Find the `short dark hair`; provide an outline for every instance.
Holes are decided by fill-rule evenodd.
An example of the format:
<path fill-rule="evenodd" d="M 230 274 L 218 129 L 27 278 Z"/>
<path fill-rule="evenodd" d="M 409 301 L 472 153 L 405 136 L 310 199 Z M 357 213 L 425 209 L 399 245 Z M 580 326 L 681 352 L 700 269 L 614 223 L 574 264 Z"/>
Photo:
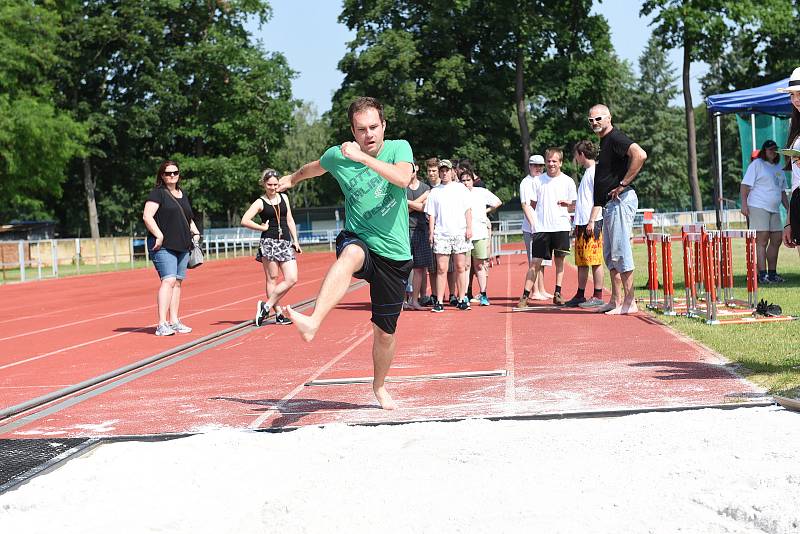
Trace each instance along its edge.
<path fill-rule="evenodd" d="M 180 167 L 176 161 L 170 160 L 164 160 L 159 167 L 156 175 L 155 186 L 158 187 L 164 187 L 163 174 L 165 171 L 166 167 L 171 166 L 171 165 L 177 167 L 180 173 Z M 179 184 L 180 183 L 176 184 L 176 189 L 180 189 Z"/>
<path fill-rule="evenodd" d="M 580 140 L 574 147 L 573 152 L 577 154 L 581 154 L 588 159 L 593 160 L 597 159 L 598 152 L 598 148 L 592 141 L 588 140 Z"/>
<path fill-rule="evenodd" d="M 348 109 L 348 118 L 352 127 L 353 123 L 353 118 L 356 113 L 372 108 L 377 110 L 382 123 L 384 120 L 383 106 L 378 100 L 372 97 L 357 97 L 350 105 Z"/>

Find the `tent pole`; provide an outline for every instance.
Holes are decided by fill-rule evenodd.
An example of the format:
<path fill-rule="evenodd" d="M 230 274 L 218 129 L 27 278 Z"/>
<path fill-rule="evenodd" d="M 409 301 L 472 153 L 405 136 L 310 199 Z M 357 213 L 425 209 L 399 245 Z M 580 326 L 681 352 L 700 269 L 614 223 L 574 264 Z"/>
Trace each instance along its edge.
<path fill-rule="evenodd" d="M 718 204 L 717 223 L 717 228 L 721 230 L 721 220 L 724 208 L 723 181 L 722 160 L 721 149 L 722 151 L 721 136 L 721 113 L 715 113 L 716 125 L 716 134 L 717 184 L 718 188 L 717 199 Z"/>
<path fill-rule="evenodd" d="M 750 117 L 751 119 L 751 129 L 752 147 L 751 151 L 757 149 L 756 144 L 756 120 L 755 113 L 751 113 Z"/>

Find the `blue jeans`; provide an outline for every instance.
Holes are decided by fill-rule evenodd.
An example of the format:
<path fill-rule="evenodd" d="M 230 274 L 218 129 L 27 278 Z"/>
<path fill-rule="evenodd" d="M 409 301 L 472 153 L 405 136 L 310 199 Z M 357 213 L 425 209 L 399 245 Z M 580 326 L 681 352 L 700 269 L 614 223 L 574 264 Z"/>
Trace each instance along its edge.
<path fill-rule="evenodd" d="M 189 257 L 189 252 L 162 248 L 156 251 L 151 250 L 155 240 L 148 238 L 147 243 L 149 255 L 159 275 L 161 280 L 172 277 L 181 280 L 185 279 L 186 275 Z"/>
<path fill-rule="evenodd" d="M 609 270 L 615 270 L 620 273 L 634 271 L 634 263 L 631 244 L 632 229 L 634 218 L 638 208 L 638 198 L 634 190 L 628 188 L 616 199 L 609 201 L 603 212 L 603 234 L 605 235 L 603 243 L 603 254 L 606 265 Z"/>

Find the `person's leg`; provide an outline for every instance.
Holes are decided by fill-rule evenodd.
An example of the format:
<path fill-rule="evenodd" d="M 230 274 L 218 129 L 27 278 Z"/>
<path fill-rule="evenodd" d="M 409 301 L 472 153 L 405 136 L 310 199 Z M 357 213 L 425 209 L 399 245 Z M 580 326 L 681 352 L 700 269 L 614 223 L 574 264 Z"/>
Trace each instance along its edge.
<path fill-rule="evenodd" d="M 437 254 L 435 255 L 437 267 L 436 283 L 435 285 L 437 290 L 436 297 L 438 304 L 444 304 L 444 298 L 445 288 L 448 272 L 447 273 L 450 258 L 450 254 Z"/>
<path fill-rule="evenodd" d="M 177 281 L 176 277 L 171 276 L 161 280 L 161 281 L 157 297 L 158 317 L 159 324 L 169 324 L 168 317 L 170 313 L 173 299 L 173 294 Z"/>
<path fill-rule="evenodd" d="M 766 265 L 767 247 L 770 237 L 770 231 L 757 231 L 756 236 L 757 268 L 760 274 L 766 274 Z"/>
<path fill-rule="evenodd" d="M 475 271 L 480 293 L 486 293 L 487 287 L 488 277 L 488 273 L 486 267 L 486 260 L 478 258 L 472 258 L 472 262 L 473 270 Z"/>
<path fill-rule="evenodd" d="M 302 337 L 305 341 L 310 342 L 314 337 L 321 323 L 334 306 L 340 301 L 346 292 L 353 274 L 359 271 L 365 263 L 365 252 L 360 246 L 353 244 L 346 245 L 340 255 L 330 268 L 326 275 L 316 300 L 315 308 L 310 317 L 293 310 L 290 306 L 286 306 L 283 311 L 285 316 L 294 322 Z"/>
<path fill-rule="evenodd" d="M 391 410 L 397 407 L 395 403 L 385 387 L 385 379 L 390 369 L 391 364 L 395 354 L 396 344 L 395 335 L 387 333 L 373 323 L 373 344 L 372 348 L 373 366 L 374 370 L 373 375 L 373 391 L 379 403 L 383 409 Z"/>
<path fill-rule="evenodd" d="M 267 298 L 266 304 L 267 310 L 267 317 L 274 303 L 270 304 L 270 299 L 274 293 L 280 271 L 277 262 L 269 260 L 264 256 L 262 259 L 262 265 L 265 276 L 265 294 Z"/>
<path fill-rule="evenodd" d="M 526 256 L 528 263 L 528 269 L 526 273 L 523 290 L 523 296 L 526 300 L 532 291 L 534 286 L 535 273 L 533 269 L 532 244 L 532 234 L 527 232 L 523 232 L 523 238 L 526 251 Z"/>
<path fill-rule="evenodd" d="M 779 254 L 779 250 L 782 242 L 782 234 L 781 230 L 776 232 L 769 232 L 769 242 L 766 251 L 766 262 L 769 275 L 771 276 L 777 273 L 777 262 Z"/>
<path fill-rule="evenodd" d="M 544 275 L 545 271 L 545 267 L 542 263 L 536 270 L 536 274 L 533 293 L 530 297 L 534 300 L 547 300 L 553 296 L 547 292 L 545 285 L 545 279 Z"/>
<path fill-rule="evenodd" d="M 460 284 L 459 278 L 459 274 L 454 265 L 454 254 L 451 254 L 448 259 L 447 277 L 448 294 L 451 296 L 456 296 L 458 293 L 458 288 Z"/>
<path fill-rule="evenodd" d="M 173 287 L 172 292 L 169 309 L 169 316 L 171 324 L 175 324 L 179 322 L 179 313 L 181 293 L 181 286 L 182 280 L 176 279 Z"/>
<path fill-rule="evenodd" d="M 593 286 L 595 294 L 593 296 L 600 298 L 602 298 L 597 295 L 598 291 L 601 295 L 604 286 L 603 273 L 603 268 L 602 264 L 592 266 L 593 280 Z"/>
<path fill-rule="evenodd" d="M 554 262 L 556 273 L 556 286 L 561 287 L 563 282 L 564 268 L 564 257 L 559 255 L 554 256 Z"/>
<path fill-rule="evenodd" d="M 279 268 L 283 276 L 283 280 L 275 285 L 270 293 L 267 303 L 267 307 L 274 307 L 279 314 L 282 311 L 279 305 L 280 300 L 296 283 L 298 279 L 297 260 L 291 260 L 276 264 L 275 269 Z M 276 271 L 274 280 L 277 280 L 277 273 Z M 272 264 L 277 262 L 268 262 Z"/>
<path fill-rule="evenodd" d="M 417 301 L 421 298 L 428 296 L 428 282 L 427 284 L 428 277 L 427 272 L 427 268 L 424 267 L 419 269 L 419 276 L 420 281 L 418 290 L 418 294 L 416 295 Z"/>
<path fill-rule="evenodd" d="M 454 254 L 454 265 L 457 276 L 456 292 L 456 296 L 460 303 L 464 299 L 466 292 L 466 275 L 468 274 L 468 270 L 466 266 L 466 254 L 462 253 Z"/>
<path fill-rule="evenodd" d="M 423 309 L 419 302 L 420 288 L 424 279 L 424 268 L 414 268 L 412 272 L 412 290 L 409 303 L 411 308 L 415 310 L 419 310 Z"/>
<path fill-rule="evenodd" d="M 578 281 L 578 293 L 575 295 L 585 296 L 585 290 L 588 280 L 589 270 L 589 266 L 581 266 L 577 268 L 578 270 L 577 283 Z"/>

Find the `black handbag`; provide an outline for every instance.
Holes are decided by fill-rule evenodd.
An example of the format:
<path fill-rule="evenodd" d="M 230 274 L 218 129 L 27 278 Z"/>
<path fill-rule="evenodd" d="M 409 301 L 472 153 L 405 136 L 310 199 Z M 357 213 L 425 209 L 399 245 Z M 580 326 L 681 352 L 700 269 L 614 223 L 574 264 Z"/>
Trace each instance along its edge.
<path fill-rule="evenodd" d="M 190 251 L 189 250 L 188 268 L 191 269 L 198 267 L 204 263 L 204 256 L 202 250 L 197 243 L 196 244 L 192 238 L 192 247 Z M 184 213 L 184 221 L 190 234 L 192 234 L 188 219 L 183 211 L 182 207 L 176 198 L 167 190 L 166 192 L 178 206 L 181 212 Z"/>

